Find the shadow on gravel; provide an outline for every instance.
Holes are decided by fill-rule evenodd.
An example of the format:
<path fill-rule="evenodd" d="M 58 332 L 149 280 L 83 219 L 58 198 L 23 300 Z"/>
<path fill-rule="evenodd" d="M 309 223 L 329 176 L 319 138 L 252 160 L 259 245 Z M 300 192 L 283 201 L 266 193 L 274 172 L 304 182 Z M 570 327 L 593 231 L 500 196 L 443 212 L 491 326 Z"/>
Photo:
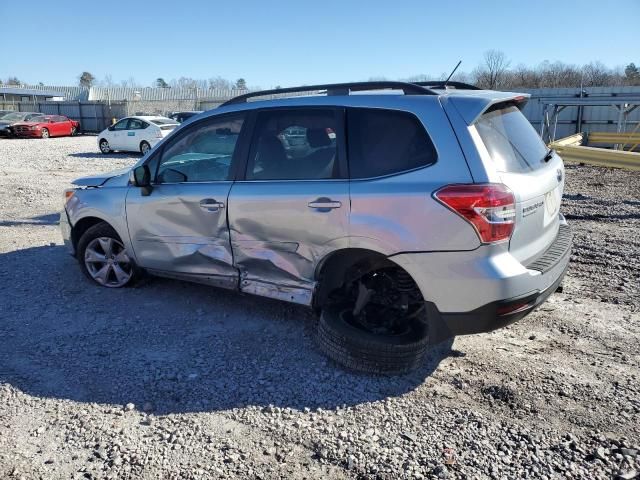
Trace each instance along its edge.
<path fill-rule="evenodd" d="M 120 159 L 125 157 L 136 156 L 141 156 L 141 154 L 134 152 L 111 152 L 107 154 L 104 154 L 98 151 L 99 152 L 85 152 L 73 153 L 69 154 L 70 157 L 88 159 Z"/>
<path fill-rule="evenodd" d="M 439 345 L 421 368 L 410 374 L 397 377 L 368 376 L 345 371 L 326 359 L 317 349 L 314 340 L 315 319 L 306 308 L 183 282 L 155 279 L 140 287 L 114 290 L 94 286 L 83 277 L 75 260 L 60 246 L 32 248 L 0 254 L 0 339 L 0 383 L 8 383 L 33 396 L 118 404 L 134 403 L 139 409 L 149 401 L 157 414 L 223 410 L 250 405 L 326 409 L 359 404 L 402 394 L 423 383 L 443 359 L 452 354 L 450 340 Z"/>
<path fill-rule="evenodd" d="M 60 213 L 54 213 L 52 214 L 48 214 L 36 216 L 29 219 L 23 220 L 0 220 L 0 226 L 5 226 L 34 225 L 57 225 L 59 222 Z"/>

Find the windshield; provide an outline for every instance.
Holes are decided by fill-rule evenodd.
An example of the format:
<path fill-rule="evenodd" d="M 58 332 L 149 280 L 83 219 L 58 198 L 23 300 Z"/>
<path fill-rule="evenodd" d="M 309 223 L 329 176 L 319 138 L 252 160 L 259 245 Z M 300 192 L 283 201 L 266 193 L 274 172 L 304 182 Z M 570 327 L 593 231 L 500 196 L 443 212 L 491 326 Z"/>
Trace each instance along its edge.
<path fill-rule="evenodd" d="M 476 125 L 477 130 L 493 161 L 498 171 L 503 172 L 521 173 L 538 169 L 544 165 L 543 160 L 548 150 L 546 146 L 530 123 L 516 106 L 507 107 L 490 111 L 482 115 Z"/>

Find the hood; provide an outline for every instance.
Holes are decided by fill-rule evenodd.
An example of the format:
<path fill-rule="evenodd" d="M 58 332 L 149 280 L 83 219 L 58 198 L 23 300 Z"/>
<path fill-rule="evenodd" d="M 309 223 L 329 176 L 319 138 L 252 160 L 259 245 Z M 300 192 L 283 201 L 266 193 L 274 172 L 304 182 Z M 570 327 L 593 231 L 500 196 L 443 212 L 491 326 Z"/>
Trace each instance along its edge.
<path fill-rule="evenodd" d="M 18 126 L 34 126 L 43 123 L 47 123 L 45 122 L 14 122 L 16 123 L 11 123 L 11 126 L 15 127 Z"/>
<path fill-rule="evenodd" d="M 79 178 L 72 181 L 73 185 L 84 187 L 97 187 L 101 186 L 111 179 L 116 177 L 120 177 L 127 174 L 131 171 L 130 167 L 125 168 L 106 173 L 89 176 Z"/>

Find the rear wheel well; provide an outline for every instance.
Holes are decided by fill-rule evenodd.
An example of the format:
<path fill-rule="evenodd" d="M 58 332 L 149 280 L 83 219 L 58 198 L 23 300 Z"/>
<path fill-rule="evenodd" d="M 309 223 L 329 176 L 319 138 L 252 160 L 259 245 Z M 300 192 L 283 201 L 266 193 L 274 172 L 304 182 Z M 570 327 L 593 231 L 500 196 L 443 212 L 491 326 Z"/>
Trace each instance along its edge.
<path fill-rule="evenodd" d="M 108 223 L 101 219 L 96 217 L 86 217 L 79 220 L 73 227 L 71 231 L 71 238 L 74 250 L 77 250 L 78 243 L 83 234 L 91 227 L 100 223 L 104 223 L 108 225 Z"/>
<path fill-rule="evenodd" d="M 365 249 L 350 248 L 337 251 L 333 253 L 321 262 L 316 271 L 316 277 L 318 284 L 313 304 L 314 308 L 318 309 L 329 302 L 331 293 L 335 290 L 340 288 L 346 284 L 354 281 L 368 273 L 383 269 L 392 268 L 398 269 L 405 273 L 415 283 L 408 272 L 384 255 L 374 251 Z M 416 284 L 415 288 L 419 290 Z"/>

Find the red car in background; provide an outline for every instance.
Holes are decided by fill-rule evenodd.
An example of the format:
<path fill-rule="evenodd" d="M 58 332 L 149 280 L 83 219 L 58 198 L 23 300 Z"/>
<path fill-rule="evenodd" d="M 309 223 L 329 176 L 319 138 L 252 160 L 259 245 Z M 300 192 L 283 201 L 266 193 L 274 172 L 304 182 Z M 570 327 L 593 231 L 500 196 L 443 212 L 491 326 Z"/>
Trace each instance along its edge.
<path fill-rule="evenodd" d="M 47 115 L 40 117 L 37 121 L 23 122 L 14 124 L 10 127 L 13 134 L 19 137 L 30 137 L 47 138 L 57 136 L 73 136 L 79 131 L 80 125 L 76 120 L 71 120 L 64 116 L 54 115 Z"/>

